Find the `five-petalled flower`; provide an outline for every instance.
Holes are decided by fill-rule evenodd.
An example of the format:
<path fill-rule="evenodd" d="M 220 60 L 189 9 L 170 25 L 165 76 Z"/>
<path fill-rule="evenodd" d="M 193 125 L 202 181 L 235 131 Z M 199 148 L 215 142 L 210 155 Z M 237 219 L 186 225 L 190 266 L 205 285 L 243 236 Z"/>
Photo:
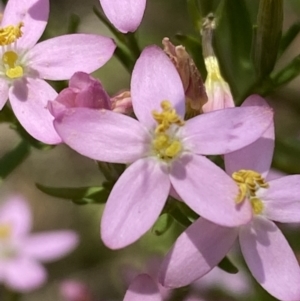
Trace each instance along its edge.
<path fill-rule="evenodd" d="M 87 108 L 74 108 L 65 111 L 64 115 L 55 119 L 54 126 L 64 142 L 81 154 L 100 161 L 130 164 L 115 185 L 108 199 L 101 222 L 102 239 L 107 246 L 114 249 L 124 247 L 134 242 L 152 226 L 162 210 L 172 186 L 183 200 L 197 213 L 214 222 L 227 226 L 235 226 L 249 222 L 252 214 L 250 206 L 247 202 L 236 205 L 232 200 L 238 192 L 235 182 L 221 169 L 202 155 L 229 153 L 246 145 L 260 137 L 272 121 L 272 110 L 255 107 L 226 109 L 198 116 L 187 121 L 183 120 L 185 109 L 185 96 L 181 80 L 174 66 L 164 52 L 156 46 L 150 46 L 143 51 L 134 68 L 131 83 L 131 93 L 134 112 L 138 120 L 107 110 L 94 110 Z"/>
<path fill-rule="evenodd" d="M 49 0 L 9 0 L 6 6 L 1 23 L 0 36 L 0 108 L 2 108 L 9 97 L 11 106 L 18 120 L 30 135 L 46 144 L 56 144 L 62 141 L 53 128 L 53 117 L 47 109 L 47 101 L 55 98 L 57 93 L 45 80 L 62 80 L 69 79 L 75 71 L 93 72 L 107 62 L 111 57 L 115 49 L 115 45 L 112 39 L 98 35 L 88 34 L 75 34 L 56 37 L 36 44 L 46 27 L 49 11 Z"/>
<path fill-rule="evenodd" d="M 45 232 L 30 234 L 32 219 L 31 213 L 28 205 L 24 199 L 20 196 L 12 196 L 0 206 L 0 281 L 13 290 L 20 292 L 27 292 L 37 288 L 45 282 L 47 277 L 47 272 L 40 262 L 50 262 L 61 258 L 73 250 L 78 245 L 78 238 L 75 232 L 67 230 Z"/>
<path fill-rule="evenodd" d="M 247 202 L 251 205 L 253 212 L 253 219 L 248 224 L 235 228 L 227 228 L 216 225 L 201 217 L 180 236 L 164 260 L 160 273 L 160 280 L 166 287 L 178 287 L 187 285 L 209 272 L 227 253 L 238 237 L 244 258 L 252 274 L 262 287 L 278 299 L 287 301 L 300 300 L 300 268 L 294 253 L 280 230 L 273 221 L 280 222 L 300 222 L 300 175 L 291 175 L 269 181 L 265 180 L 271 165 L 274 144 L 274 127 L 272 123 L 260 139 L 241 149 L 224 156 L 226 172 L 234 178 L 240 191 L 232 201 L 239 203 Z M 268 106 L 264 100 L 257 95 L 253 95 L 243 103 L 243 107 L 257 106 L 262 108 Z"/>

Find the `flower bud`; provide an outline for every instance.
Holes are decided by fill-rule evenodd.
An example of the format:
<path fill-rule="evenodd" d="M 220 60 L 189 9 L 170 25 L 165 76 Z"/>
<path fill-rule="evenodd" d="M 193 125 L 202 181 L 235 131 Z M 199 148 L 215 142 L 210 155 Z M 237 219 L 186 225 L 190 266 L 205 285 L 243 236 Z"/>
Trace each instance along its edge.
<path fill-rule="evenodd" d="M 112 110 L 119 113 L 130 115 L 133 111 L 132 103 L 131 99 L 131 95 L 130 91 L 123 91 L 111 98 L 111 102 Z"/>
<path fill-rule="evenodd" d="M 62 113 L 66 109 L 78 107 L 83 107 L 97 109 L 106 109 L 111 110 L 112 107 L 110 98 L 99 81 L 88 74 L 83 72 L 76 72 L 71 78 L 69 82 L 69 87 L 62 90 L 54 101 L 49 101 L 48 108 L 53 116 L 56 117 Z"/>
<path fill-rule="evenodd" d="M 64 280 L 60 285 L 60 294 L 65 301 L 92 301 L 94 300 L 88 287 L 83 283 L 79 281 L 71 280 Z"/>
<path fill-rule="evenodd" d="M 186 110 L 188 118 L 201 114 L 203 105 L 207 102 L 207 97 L 201 75 L 200 74 L 193 60 L 182 45 L 175 46 L 170 42 L 169 38 L 164 38 L 162 42 L 164 46 L 164 50 L 176 68 L 181 78 L 185 93 L 186 99 Z"/>
<path fill-rule="evenodd" d="M 214 52 L 212 42 L 213 35 L 213 31 L 216 25 L 214 15 L 210 13 L 204 20 L 201 32 L 202 36 L 202 40 L 203 52 L 204 60 L 207 71 L 207 77 L 205 83 L 206 92 L 208 97 L 208 101 L 203 107 L 203 112 L 208 112 L 216 110 L 235 106 L 233 98 L 228 84 L 223 78 L 221 74 L 219 65 L 218 60 Z"/>

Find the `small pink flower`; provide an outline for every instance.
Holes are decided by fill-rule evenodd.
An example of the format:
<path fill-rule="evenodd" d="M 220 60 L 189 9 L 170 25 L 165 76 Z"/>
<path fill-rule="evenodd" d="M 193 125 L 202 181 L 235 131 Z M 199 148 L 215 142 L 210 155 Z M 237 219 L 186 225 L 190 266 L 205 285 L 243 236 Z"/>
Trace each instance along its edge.
<path fill-rule="evenodd" d="M 296 258 L 286 239 L 273 221 L 280 222 L 300 222 L 300 175 L 293 175 L 287 176 L 267 182 L 263 179 L 268 175 L 271 164 L 274 145 L 274 125 L 272 124 L 265 132 L 262 137 L 253 143 L 239 150 L 225 155 L 225 164 L 226 170 L 238 183 L 240 190 L 236 200 L 251 203 L 254 215 L 252 221 L 237 228 L 227 228 L 216 225 L 202 218 L 198 220 L 185 231 L 178 239 L 164 260 L 160 274 L 160 282 L 168 287 L 179 287 L 189 284 L 207 273 L 222 260 L 238 237 L 244 258 L 253 276 L 265 290 L 278 299 L 287 301 L 300 300 L 300 269 Z M 267 107 L 265 101 L 258 96 L 252 95 L 244 102 L 243 107 L 257 106 Z"/>
<path fill-rule="evenodd" d="M 26 292 L 37 288 L 45 282 L 47 277 L 47 272 L 40 262 L 48 262 L 59 259 L 66 255 L 74 249 L 78 243 L 78 236 L 72 231 L 62 231 L 44 232 L 36 234 L 28 234 L 31 228 L 32 220 L 30 210 L 25 200 L 19 196 L 15 196 L 8 199 L 0 208 L 0 281 L 13 290 L 21 292 Z"/>
<path fill-rule="evenodd" d="M 239 207 L 232 201 L 238 190 L 237 185 L 226 173 L 202 155 L 228 153 L 251 143 L 261 136 L 272 121 L 273 112 L 269 109 L 254 107 L 228 109 L 200 115 L 187 121 L 182 120 L 185 113 L 185 97 L 181 80 L 174 66 L 166 55 L 160 48 L 152 46 L 145 49 L 136 63 L 131 80 L 131 96 L 136 120 L 128 116 L 105 110 L 98 111 L 87 108 L 76 108 L 66 111 L 62 118 L 55 119 L 54 126 L 66 144 L 80 153 L 93 159 L 106 162 L 131 164 L 121 176 L 113 188 L 105 207 L 101 223 L 101 232 L 104 243 L 112 249 L 124 247 L 134 242 L 152 226 L 162 210 L 170 191 L 171 185 L 185 202 L 197 213 L 217 223 L 228 226 L 236 226 L 247 222 L 251 217 L 251 206 L 246 202 Z"/>
<path fill-rule="evenodd" d="M 11 106 L 18 120 L 30 135 L 44 143 L 53 144 L 61 143 L 61 139 L 53 128 L 53 117 L 46 108 L 48 100 L 56 97 L 57 93 L 45 80 L 62 80 L 69 79 L 76 71 L 81 70 L 89 73 L 94 71 L 106 63 L 111 57 L 115 48 L 113 40 L 109 38 L 91 34 L 76 34 L 59 36 L 36 44 L 46 27 L 49 11 L 49 0 L 9 0 L 6 6 L 1 24 L 3 31 L 0 40 L 1 55 L 0 66 L 0 108 L 2 108 L 9 97 Z"/>
<path fill-rule="evenodd" d="M 130 32 L 134 32 L 141 23 L 146 6 L 146 0 L 100 0 L 100 3 L 105 14 L 111 23 L 121 32 L 125 33 Z"/>

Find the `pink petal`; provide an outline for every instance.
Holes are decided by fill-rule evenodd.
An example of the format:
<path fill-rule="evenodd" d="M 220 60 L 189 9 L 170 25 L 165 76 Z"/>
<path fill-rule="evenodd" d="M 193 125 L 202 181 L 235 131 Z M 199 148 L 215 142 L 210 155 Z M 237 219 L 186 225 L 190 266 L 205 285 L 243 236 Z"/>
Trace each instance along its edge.
<path fill-rule="evenodd" d="M 6 102 L 8 99 L 8 95 L 9 87 L 8 83 L 5 79 L 1 78 L 0 79 L 0 111 L 3 108 L 6 103 Z"/>
<path fill-rule="evenodd" d="M 18 195 L 14 195 L 9 197 L 6 202 L 3 203 L 0 208 L 0 224 L 5 225 L 11 225 L 13 230 L 12 235 L 17 236 L 17 237 L 26 235 L 31 230 L 32 222 L 32 218 L 30 208 L 26 201 L 23 197 Z"/>
<path fill-rule="evenodd" d="M 134 32 L 140 24 L 145 10 L 146 4 L 146 0 L 113 0 L 115 1 L 107 0 L 100 0 L 100 3 L 105 14 L 111 23 L 121 32 L 125 33 L 130 32 Z"/>
<path fill-rule="evenodd" d="M 48 232 L 33 234 L 28 237 L 24 240 L 24 244 L 22 250 L 26 256 L 33 258 L 39 261 L 47 262 L 59 259 L 63 257 L 72 251 L 78 244 L 78 236 L 72 231 L 54 231 L 52 232 Z"/>
<path fill-rule="evenodd" d="M 206 113 L 188 120 L 182 130 L 182 136 L 187 137 L 183 140 L 190 150 L 198 154 L 210 155 L 219 154 L 225 154 L 241 148 L 255 141 L 260 138 L 272 122 L 273 118 L 272 110 L 268 108 L 256 107 L 240 107 L 238 108 L 229 108 Z"/>
<path fill-rule="evenodd" d="M 154 281 L 149 275 L 145 274 L 139 274 L 133 281 L 130 285 L 124 297 L 123 301 L 161 301 L 163 300 L 158 288 L 157 284 Z"/>
<path fill-rule="evenodd" d="M 57 144 L 61 142 L 61 139 L 56 132 L 53 126 L 53 117 L 47 109 L 47 104 L 48 100 L 53 99 L 57 96 L 56 92 L 49 84 L 42 80 L 30 78 L 24 78 L 21 80 L 14 82 L 14 86 L 9 89 L 9 97 L 12 108 L 18 120 L 28 133 L 36 139 L 48 144 Z"/>
<path fill-rule="evenodd" d="M 27 292 L 35 289 L 42 285 L 46 281 L 47 275 L 46 271 L 43 266 L 36 262 L 27 258 L 21 257 L 23 258 L 17 258 L 12 261 L 7 265 L 6 270 L 5 281 L 6 285 L 15 291 L 22 292 L 26 293 Z"/>
<path fill-rule="evenodd" d="M 247 264 L 254 278 L 260 283 L 262 287 L 275 297 L 281 300 L 300 300 L 300 271 L 298 262 L 292 250 L 282 233 L 274 223 L 262 217 L 256 217 L 251 224 L 241 227 L 240 232 L 240 241 L 241 249 Z"/>
<path fill-rule="evenodd" d="M 111 249 L 123 248 L 139 239 L 155 222 L 163 208 L 170 189 L 170 182 L 167 174 L 162 169 L 160 163 L 153 159 L 140 159 L 129 166 L 116 183 L 110 195 L 104 210 L 101 223 L 101 234 L 103 242 Z"/>
<path fill-rule="evenodd" d="M 271 165 L 274 148 L 275 136 L 274 128 L 274 124 L 272 121 L 267 129 L 260 138 L 251 144 L 244 147 L 236 151 L 225 155 L 225 165 L 227 173 L 230 175 L 234 172 L 243 169 L 248 169 L 256 171 L 260 173 L 265 177 L 266 177 Z M 264 99 L 257 95 L 252 95 L 247 98 L 243 103 L 242 107 L 256 106 L 266 108 L 270 108 Z"/>
<path fill-rule="evenodd" d="M 117 163 L 130 163 L 144 156 L 148 151 L 148 145 L 150 145 L 150 137 L 146 130 L 141 125 L 138 121 L 130 117 L 106 110 L 97 110 L 86 108 L 79 108 L 69 110 L 63 115 L 61 119 L 56 119 L 54 123 L 55 128 L 65 143 L 78 152 L 83 155 L 96 160 Z"/>
<path fill-rule="evenodd" d="M 105 64 L 112 56 L 116 46 L 112 39 L 98 35 L 88 34 L 72 34 L 56 37 L 39 43 L 29 51 L 27 59 L 31 62 L 28 67 L 30 67 L 38 72 L 39 77 L 50 80 L 63 80 L 68 79 L 77 71 L 82 71 L 88 73 L 90 73 L 96 70 Z"/>
<path fill-rule="evenodd" d="M 24 23 L 22 30 L 23 34 L 21 38 L 19 38 L 17 42 L 19 47 L 23 49 L 29 49 L 34 46 L 41 36 L 47 24 L 48 17 L 49 13 L 49 0 L 9 0 L 6 5 L 1 24 L 1 27 L 12 25 L 16 26 L 20 22 Z"/>
<path fill-rule="evenodd" d="M 247 223 L 252 218 L 252 210 L 249 202 L 244 202 L 236 206 L 235 199 L 238 194 L 238 186 L 222 169 L 218 167 L 205 157 L 196 155 L 186 156 L 174 162 L 172 168 L 170 176 L 171 182 L 177 192 L 184 202 L 193 210 L 201 216 L 219 225 L 231 227 Z"/>
<path fill-rule="evenodd" d="M 172 288 L 182 287 L 190 284 L 207 273 L 219 263 L 226 255 L 236 240 L 238 231 L 237 228 L 232 228 L 222 227 L 212 223 L 202 218 L 200 218 L 182 233 L 166 256 L 161 266 L 161 269 L 159 275 L 159 280 L 164 286 Z"/>
<path fill-rule="evenodd" d="M 168 57 L 161 49 L 156 46 L 150 46 L 145 48 L 136 63 L 132 74 L 131 85 L 131 93 L 134 112 L 138 119 L 149 127 L 153 127 L 156 123 L 152 115 L 153 110 L 161 111 L 160 105 L 163 100 L 167 100 L 171 102 L 179 115 L 183 117 L 185 112 L 185 96 L 183 86 L 179 75 L 176 69 Z"/>
<path fill-rule="evenodd" d="M 269 219 L 280 222 L 293 223 L 299 223 L 300 221 L 300 175 L 290 175 L 269 182 L 269 189 L 259 190 L 259 196 L 263 201 L 265 207 L 263 214 Z"/>

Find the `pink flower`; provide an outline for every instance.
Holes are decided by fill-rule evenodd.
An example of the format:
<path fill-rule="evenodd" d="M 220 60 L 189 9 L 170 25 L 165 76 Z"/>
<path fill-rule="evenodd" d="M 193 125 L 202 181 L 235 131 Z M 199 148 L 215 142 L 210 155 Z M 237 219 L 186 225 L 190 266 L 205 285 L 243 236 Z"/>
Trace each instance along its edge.
<path fill-rule="evenodd" d="M 178 239 L 164 260 L 160 274 L 160 280 L 166 287 L 179 287 L 189 284 L 207 273 L 226 255 L 238 236 L 244 258 L 252 274 L 262 287 L 275 297 L 281 300 L 300 300 L 300 270 L 296 257 L 282 233 L 273 221 L 282 222 L 300 222 L 300 175 L 287 176 L 267 182 L 264 180 L 270 168 L 274 145 L 274 129 L 273 123 L 259 140 L 245 147 L 232 153 L 225 155 L 225 162 L 226 170 L 236 181 L 240 189 L 239 193 L 236 197 L 236 201 L 251 203 L 254 216 L 251 222 L 238 228 L 227 228 L 216 225 L 202 218 L 198 220 L 185 231 Z M 260 96 L 253 95 L 244 102 L 243 107 L 256 106 L 267 107 L 267 105 Z"/>
<path fill-rule="evenodd" d="M 251 206 L 246 202 L 237 206 L 233 200 L 238 191 L 236 184 L 226 173 L 202 155 L 223 154 L 240 148 L 254 141 L 261 136 L 272 121 L 272 111 L 267 108 L 252 107 L 221 110 L 195 117 L 187 121 L 182 120 L 185 113 L 185 97 L 181 80 L 174 66 L 164 52 L 157 47 L 153 46 L 145 49 L 138 60 L 133 71 L 131 83 L 131 94 L 134 113 L 138 120 L 106 110 L 99 111 L 86 108 L 77 108 L 66 111 L 62 118 L 55 119 L 54 126 L 65 143 L 78 152 L 95 160 L 107 162 L 131 164 L 121 176 L 113 188 L 104 210 L 101 225 L 102 239 L 107 246 L 114 249 L 125 247 L 138 239 L 153 225 L 163 208 L 172 185 L 181 198 L 197 213 L 214 222 L 227 226 L 235 226 L 248 222 L 251 217 Z"/>
<path fill-rule="evenodd" d="M 125 33 L 130 32 L 134 32 L 141 23 L 146 6 L 146 0 L 113 0 L 115 1 L 107 0 L 100 0 L 100 3 L 104 12 L 106 16 L 109 20 L 120 32 Z"/>
<path fill-rule="evenodd" d="M 26 292 L 37 288 L 45 282 L 47 277 L 46 269 L 39 262 L 48 262 L 59 259 L 73 250 L 78 243 L 78 236 L 72 231 L 62 231 L 44 232 L 37 234 L 29 234 L 31 227 L 32 219 L 29 207 L 23 198 L 19 196 L 15 196 L 8 199 L 0 208 L 0 281 L 15 291 Z"/>
<path fill-rule="evenodd" d="M 139 274 L 133 281 L 126 292 L 123 301 L 142 301 L 140 300 L 147 301 L 161 301 L 163 300 L 158 288 L 157 284 L 154 281 L 149 275 L 145 274 Z"/>
<path fill-rule="evenodd" d="M 68 80 L 75 71 L 80 70 L 90 73 L 102 66 L 112 56 L 115 46 L 113 39 L 91 34 L 78 34 L 59 36 L 36 44 L 46 27 L 49 11 L 49 0 L 9 0 L 6 6 L 1 24 L 3 32 L 0 39 L 1 52 L 0 73 L 0 108 L 2 108 L 9 97 L 11 106 L 16 116 L 24 128 L 35 138 L 45 143 L 56 144 L 62 142 L 53 127 L 53 117 L 46 108 L 48 100 L 56 97 L 57 93 L 45 80 Z"/>

